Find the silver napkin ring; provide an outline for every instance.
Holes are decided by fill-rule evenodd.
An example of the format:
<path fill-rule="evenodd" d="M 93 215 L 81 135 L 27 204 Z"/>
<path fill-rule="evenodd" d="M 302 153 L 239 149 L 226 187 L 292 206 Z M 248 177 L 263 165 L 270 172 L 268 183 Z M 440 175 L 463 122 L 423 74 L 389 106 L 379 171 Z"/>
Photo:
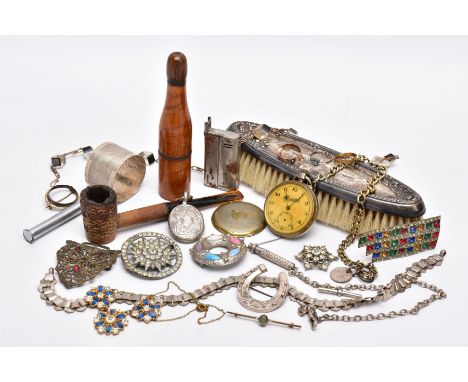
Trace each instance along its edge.
<path fill-rule="evenodd" d="M 138 191 L 146 173 L 146 164 L 153 163 L 146 160 L 142 155 L 138 155 L 116 144 L 109 142 L 105 142 L 95 148 L 89 157 L 86 165 L 85 174 L 86 182 L 90 185 L 105 185 L 113 189 L 117 194 L 117 199 L 119 203 L 126 201 L 134 195 Z"/>

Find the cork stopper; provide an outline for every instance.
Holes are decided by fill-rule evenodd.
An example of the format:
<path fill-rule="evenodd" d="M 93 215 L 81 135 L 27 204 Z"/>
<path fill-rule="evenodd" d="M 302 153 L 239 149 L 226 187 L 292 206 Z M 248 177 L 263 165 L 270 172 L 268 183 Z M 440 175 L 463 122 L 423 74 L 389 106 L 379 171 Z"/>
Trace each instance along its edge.
<path fill-rule="evenodd" d="M 183 53 L 179 52 L 174 52 L 169 55 L 167 62 L 167 77 L 168 83 L 174 86 L 185 86 L 185 82 L 187 75 L 187 61 L 186 57 Z"/>

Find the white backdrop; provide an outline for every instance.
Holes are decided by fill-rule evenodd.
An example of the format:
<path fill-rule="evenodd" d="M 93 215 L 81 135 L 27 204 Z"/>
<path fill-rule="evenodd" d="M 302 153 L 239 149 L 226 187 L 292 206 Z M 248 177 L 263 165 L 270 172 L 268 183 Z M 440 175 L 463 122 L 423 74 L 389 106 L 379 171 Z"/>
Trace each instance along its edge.
<path fill-rule="evenodd" d="M 468 344 L 464 321 L 467 313 L 465 270 L 468 266 L 462 230 L 466 228 L 466 147 L 468 112 L 468 38 L 316 37 L 0 37 L 0 127 L 2 135 L 2 238 L 1 273 L 2 306 L 0 343 L 5 345 L 447 345 Z M 225 128 L 237 119 L 261 122 L 276 127 L 294 127 L 301 136 L 340 151 L 353 151 L 371 156 L 394 152 L 402 158 L 388 172 L 421 193 L 427 206 L 427 217 L 442 214 L 442 229 L 437 249 L 447 249 L 446 262 L 422 277 L 446 289 L 449 297 L 423 310 L 418 316 L 366 323 L 323 323 L 312 333 L 305 318 L 297 316 L 297 305 L 289 301 L 269 317 L 303 324 L 301 331 L 272 326 L 261 328 L 254 322 L 230 318 L 205 326 L 197 326 L 195 315 L 177 322 L 147 325 L 133 320 L 120 336 L 99 336 L 93 328 L 94 310 L 70 315 L 55 311 L 40 299 L 36 287 L 48 268 L 56 265 L 55 253 L 67 240 L 86 241 L 80 217 L 30 245 L 22 239 L 22 229 L 34 225 L 53 214 L 44 208 L 43 196 L 52 178 L 48 165 L 50 156 L 82 146 L 112 141 L 134 151 L 157 150 L 157 128 L 166 90 L 165 69 L 167 54 L 178 49 L 189 57 L 188 100 L 193 122 L 193 164 L 203 165 L 203 122 L 211 115 L 214 127 Z M 58 283 L 58 293 L 69 298 L 82 297 L 90 285 L 105 284 L 117 289 L 148 293 L 164 289 L 167 280 L 154 281 L 140 280 L 127 272 L 119 259 L 110 272 L 101 273 L 91 284 L 68 291 Z M 248 254 L 243 262 L 227 270 L 214 271 L 199 268 L 188 255 L 189 245 L 181 245 L 185 257 L 181 269 L 171 278 L 189 291 L 231 274 L 240 274 L 261 262 L 259 257 Z M 268 248 L 290 259 L 306 244 L 325 244 L 334 252 L 345 233 L 316 223 L 301 239 L 269 243 Z M 157 166 L 150 167 L 140 193 L 118 208 L 123 211 L 161 201 L 157 193 Z M 354 310 L 353 314 L 375 313 L 411 307 L 429 293 L 414 288 L 382 305 Z M 377 264 L 379 271 L 378 283 L 385 283 L 415 261 L 434 251 Z M 79 190 L 84 187 L 84 159 L 71 159 L 61 173 L 63 183 L 73 184 Z M 118 249 L 129 235 L 145 230 L 168 234 L 166 222 L 133 229 L 119 234 L 110 247 Z M 207 302 L 242 313 L 233 290 L 212 297 Z M 201 174 L 193 174 L 192 193 L 197 198 L 217 191 L 203 187 Z M 263 206 L 263 198 L 243 185 L 245 200 Z M 263 242 L 274 237 L 267 229 L 246 242 Z M 188 307 L 163 309 L 164 318 L 184 313 Z M 215 233 L 210 220 L 213 208 L 205 210 L 206 234 Z M 328 283 L 328 273 L 310 270 L 309 277 Z M 365 259 L 364 250 L 353 246 L 348 252 L 353 259 Z M 315 292 L 295 278 L 290 278 L 291 284 L 311 294 Z M 266 262 L 270 274 L 277 274 L 281 269 Z"/>

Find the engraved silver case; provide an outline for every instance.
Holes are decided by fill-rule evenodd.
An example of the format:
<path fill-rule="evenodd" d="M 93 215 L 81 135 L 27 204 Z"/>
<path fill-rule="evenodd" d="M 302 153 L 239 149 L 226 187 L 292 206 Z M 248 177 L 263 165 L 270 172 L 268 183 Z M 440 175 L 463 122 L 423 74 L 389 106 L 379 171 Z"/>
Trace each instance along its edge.
<path fill-rule="evenodd" d="M 240 179 L 239 175 L 240 155 L 240 134 L 230 131 L 215 129 L 211 127 L 211 118 L 209 117 L 207 122 L 205 122 L 205 151 L 204 174 L 204 186 L 211 187 L 226 191 L 238 189 Z"/>
<path fill-rule="evenodd" d="M 174 239 L 182 243 L 192 243 L 198 240 L 204 231 L 204 221 L 203 216 L 198 209 L 184 202 L 184 203 L 174 208 L 170 213 L 168 221 L 170 231 Z"/>

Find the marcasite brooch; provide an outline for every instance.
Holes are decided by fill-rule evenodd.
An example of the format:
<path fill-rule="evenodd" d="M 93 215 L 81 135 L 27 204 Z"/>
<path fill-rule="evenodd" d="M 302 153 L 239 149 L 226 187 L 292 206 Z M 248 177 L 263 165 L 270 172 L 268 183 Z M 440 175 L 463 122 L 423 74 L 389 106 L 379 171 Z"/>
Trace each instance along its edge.
<path fill-rule="evenodd" d="M 338 257 L 333 255 L 327 250 L 325 246 L 316 246 L 306 245 L 300 253 L 294 257 L 302 263 L 304 264 L 305 270 L 315 269 L 319 269 L 323 271 L 327 270 L 331 262 L 338 260 Z"/>

